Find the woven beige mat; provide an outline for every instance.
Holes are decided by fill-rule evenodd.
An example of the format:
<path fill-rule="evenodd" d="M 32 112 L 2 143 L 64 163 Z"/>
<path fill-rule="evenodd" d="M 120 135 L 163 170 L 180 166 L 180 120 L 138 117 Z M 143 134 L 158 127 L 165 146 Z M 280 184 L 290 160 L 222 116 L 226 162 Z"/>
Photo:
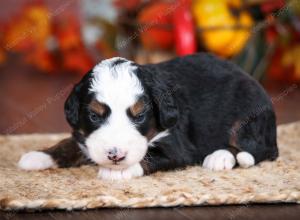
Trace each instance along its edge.
<path fill-rule="evenodd" d="M 5 210 L 28 209 L 87 209 L 101 207 L 140 207 L 167 206 L 177 206 L 234 204 L 257 203 L 290 202 L 300 203 L 300 122 L 291 124 L 279 126 L 278 131 L 278 141 L 280 148 L 280 158 L 274 162 L 265 162 L 249 169 L 235 169 L 231 171 L 214 172 L 197 167 L 191 167 L 184 170 L 173 172 L 160 172 L 152 175 L 125 181 L 110 182 L 97 179 L 97 167 L 84 166 L 80 168 L 58 169 L 30 172 L 21 171 L 16 168 L 16 164 L 21 154 L 30 150 L 46 147 L 65 137 L 65 134 L 53 135 L 44 135 L 36 134 L 30 135 L 0 136 L 0 208 Z"/>

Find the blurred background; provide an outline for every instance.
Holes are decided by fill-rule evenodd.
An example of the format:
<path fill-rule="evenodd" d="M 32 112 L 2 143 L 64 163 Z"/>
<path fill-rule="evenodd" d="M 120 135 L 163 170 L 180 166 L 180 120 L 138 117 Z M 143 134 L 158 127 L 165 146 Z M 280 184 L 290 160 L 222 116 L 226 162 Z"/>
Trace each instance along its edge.
<path fill-rule="evenodd" d="M 82 76 L 86 72 L 103 59 L 115 56 L 122 56 L 140 63 L 154 63 L 201 51 L 213 53 L 220 57 L 233 61 L 250 74 L 264 86 L 271 97 L 278 117 L 278 124 L 300 120 L 300 0 L 125 0 L 63 0 L 12 0 L 1 2 L 0 15 L 0 134 L 63 132 L 71 130 L 64 119 L 63 104 L 72 87 Z"/>

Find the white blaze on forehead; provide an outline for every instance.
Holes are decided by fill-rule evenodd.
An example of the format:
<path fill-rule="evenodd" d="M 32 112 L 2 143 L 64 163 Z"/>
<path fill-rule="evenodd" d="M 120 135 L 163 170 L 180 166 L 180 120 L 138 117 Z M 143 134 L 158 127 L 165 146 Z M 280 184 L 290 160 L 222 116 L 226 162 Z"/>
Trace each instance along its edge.
<path fill-rule="evenodd" d="M 93 72 L 93 78 L 91 86 L 90 91 L 95 92 L 97 100 L 107 104 L 111 107 L 126 108 L 135 103 L 137 96 L 143 93 L 143 89 L 141 84 L 134 72 L 136 68 L 131 61 L 125 60 L 127 59 L 117 57 L 105 60 L 100 63 L 94 67 Z M 116 65 L 111 65 L 118 60 L 125 61 Z"/>
<path fill-rule="evenodd" d="M 139 133 L 135 126 L 127 115 L 127 109 L 134 104 L 135 104 L 139 96 L 144 92 L 141 83 L 135 73 L 136 68 L 133 63 L 125 59 L 119 58 L 114 58 L 112 59 L 104 60 L 93 69 L 93 74 L 90 91 L 94 93 L 97 100 L 104 103 L 109 106 L 111 113 L 106 120 L 106 123 L 100 126 L 89 135 L 86 139 L 86 145 L 91 159 L 102 166 L 115 169 L 123 169 L 138 163 L 143 159 L 147 149 L 147 139 Z M 118 166 L 112 165 L 112 162 L 108 159 L 107 154 L 112 147 L 116 147 L 119 151 L 126 152 L 126 157 Z M 119 60 L 121 61 L 116 64 L 113 64 Z"/>

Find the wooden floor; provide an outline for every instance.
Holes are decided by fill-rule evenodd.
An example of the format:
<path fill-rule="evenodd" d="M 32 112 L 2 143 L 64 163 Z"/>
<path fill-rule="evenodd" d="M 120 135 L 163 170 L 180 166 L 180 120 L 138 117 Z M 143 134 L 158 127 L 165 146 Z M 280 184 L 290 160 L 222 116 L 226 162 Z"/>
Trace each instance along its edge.
<path fill-rule="evenodd" d="M 34 69 L 22 64 L 18 58 L 14 57 L 13 60 L 14 65 L 8 65 L 0 68 L 0 134 L 34 133 L 35 132 L 43 133 L 50 132 L 64 132 L 70 130 L 64 118 L 63 109 L 63 104 L 73 84 L 81 77 L 72 73 L 61 75 L 57 73 L 50 75 L 39 73 Z M 130 219 L 140 219 L 144 220 L 153 219 L 157 220 L 164 219 L 170 219 L 174 220 L 181 219 L 249 219 L 286 219 L 300 219 L 300 205 L 290 204 L 274 204 L 272 205 L 249 205 L 208 207 L 160 208 L 138 209 L 103 209 L 84 211 L 74 211 L 70 212 L 58 211 L 49 211 L 30 213 L 0 212 L 0 220 L 21 219 L 19 220 L 34 219 L 40 220 L 47 219 L 70 219 L 74 220 L 89 219 L 113 220 Z M 296 85 L 266 84 L 265 87 L 272 98 L 279 124 L 300 120 L 300 85 Z"/>
<path fill-rule="evenodd" d="M 69 212 L 61 211 L 53 211 L 29 213 L 4 212 L 0 212 L 0 219 L 13 220 L 81 220 L 85 219 L 92 220 L 153 220 L 201 220 L 240 220 L 244 219 L 251 220 L 264 220 L 268 219 L 275 220 L 299 220 L 300 214 L 300 205 L 280 205 L 275 205 L 230 206 L 205 207 L 167 208 L 130 209 L 102 209 L 86 211 L 73 211 Z"/>

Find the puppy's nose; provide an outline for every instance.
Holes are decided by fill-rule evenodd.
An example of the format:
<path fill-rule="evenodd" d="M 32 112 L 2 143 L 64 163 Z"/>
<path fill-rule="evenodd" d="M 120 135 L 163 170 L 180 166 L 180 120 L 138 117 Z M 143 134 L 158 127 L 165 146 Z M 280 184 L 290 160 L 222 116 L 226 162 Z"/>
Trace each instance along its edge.
<path fill-rule="evenodd" d="M 119 162 L 125 159 L 126 155 L 126 154 L 122 152 L 115 147 L 114 147 L 108 151 L 108 156 L 107 156 L 109 160 L 112 160 L 114 162 Z"/>

